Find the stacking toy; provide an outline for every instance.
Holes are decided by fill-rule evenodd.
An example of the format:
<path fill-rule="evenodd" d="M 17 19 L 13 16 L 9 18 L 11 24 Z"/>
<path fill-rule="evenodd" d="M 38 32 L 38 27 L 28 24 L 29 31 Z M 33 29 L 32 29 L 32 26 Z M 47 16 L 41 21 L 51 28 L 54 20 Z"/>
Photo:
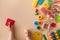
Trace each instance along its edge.
<path fill-rule="evenodd" d="M 14 25 L 15 21 L 11 19 L 8 18 L 5 25 L 10 27 L 10 28 Z"/>

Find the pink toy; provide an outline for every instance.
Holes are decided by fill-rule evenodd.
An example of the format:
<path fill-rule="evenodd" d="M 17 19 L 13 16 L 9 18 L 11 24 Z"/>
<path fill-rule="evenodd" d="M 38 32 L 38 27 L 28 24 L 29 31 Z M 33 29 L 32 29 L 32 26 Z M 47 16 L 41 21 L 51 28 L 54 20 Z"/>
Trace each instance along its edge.
<path fill-rule="evenodd" d="M 8 18 L 5 25 L 10 27 L 10 28 L 14 25 L 15 21 L 11 19 Z"/>
<path fill-rule="evenodd" d="M 41 10 L 43 13 L 46 13 L 47 11 L 45 7 L 42 7 Z"/>

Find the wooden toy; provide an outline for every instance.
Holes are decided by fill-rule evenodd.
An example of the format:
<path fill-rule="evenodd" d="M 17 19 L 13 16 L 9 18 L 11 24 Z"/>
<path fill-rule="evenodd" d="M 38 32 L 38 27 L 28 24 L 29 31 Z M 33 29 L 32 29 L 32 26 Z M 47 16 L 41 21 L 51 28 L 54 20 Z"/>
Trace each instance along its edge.
<path fill-rule="evenodd" d="M 45 1 L 43 0 L 39 0 L 38 3 L 40 5 Z"/>
<path fill-rule="evenodd" d="M 59 23 L 60 21 L 60 16 L 58 15 L 57 14 L 55 19 L 56 23 Z"/>
<path fill-rule="evenodd" d="M 35 9 L 35 12 L 38 12 L 38 9 Z"/>
<path fill-rule="evenodd" d="M 40 30 L 42 28 L 39 26 L 37 26 L 37 29 Z"/>
<path fill-rule="evenodd" d="M 57 32 L 60 39 L 60 30 L 57 30 Z"/>
<path fill-rule="evenodd" d="M 54 20 L 55 16 L 54 18 L 54 15 L 50 15 L 50 20 Z"/>
<path fill-rule="evenodd" d="M 34 25 L 37 26 L 38 25 L 38 21 L 34 21 Z"/>
<path fill-rule="evenodd" d="M 46 35 L 43 35 L 44 39 L 45 40 L 47 40 Z"/>
<path fill-rule="evenodd" d="M 51 23 L 51 27 L 56 27 L 56 23 Z"/>
<path fill-rule="evenodd" d="M 48 9 L 50 6 L 49 4 L 45 3 L 44 2 L 43 6 Z"/>
<path fill-rule="evenodd" d="M 36 8 L 38 3 L 38 0 L 34 0 L 33 7 Z"/>
<path fill-rule="evenodd" d="M 42 15 L 40 15 L 36 18 L 38 18 L 38 20 L 42 20 L 43 19 Z"/>
<path fill-rule="evenodd" d="M 51 10 L 47 10 L 46 14 L 49 15 L 53 14 L 52 13 Z"/>
<path fill-rule="evenodd" d="M 43 20 L 46 20 L 47 18 L 47 16 L 45 15 L 43 15 Z"/>
<path fill-rule="evenodd" d="M 42 36 L 43 37 L 41 32 L 34 32 L 32 35 L 32 40 L 42 40 Z"/>
<path fill-rule="evenodd" d="M 57 14 L 60 13 L 60 7 L 57 5 L 52 5 L 51 8 L 51 10 L 53 14 Z"/>
<path fill-rule="evenodd" d="M 39 14 L 40 13 L 36 12 L 35 15 L 38 16 Z"/>
<path fill-rule="evenodd" d="M 41 10 L 41 12 L 46 13 L 47 11 L 48 10 L 44 7 L 42 7 Z"/>
<path fill-rule="evenodd" d="M 42 21 L 38 21 L 38 24 L 41 25 L 44 23 Z"/>
<path fill-rule="evenodd" d="M 52 40 L 53 40 L 52 34 L 50 33 L 48 33 L 49 39 Z"/>
<path fill-rule="evenodd" d="M 8 18 L 5 25 L 10 27 L 10 28 L 14 25 L 15 21 L 11 19 Z"/>

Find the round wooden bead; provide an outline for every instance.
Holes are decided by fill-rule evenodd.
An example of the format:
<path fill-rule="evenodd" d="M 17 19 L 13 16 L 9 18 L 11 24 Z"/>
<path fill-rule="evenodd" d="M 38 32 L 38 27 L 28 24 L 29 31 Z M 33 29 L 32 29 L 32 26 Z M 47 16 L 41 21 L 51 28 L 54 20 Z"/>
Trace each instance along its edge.
<path fill-rule="evenodd" d="M 48 9 L 50 6 L 49 4 L 45 3 L 44 4 L 43 3 L 44 7 Z"/>
<path fill-rule="evenodd" d="M 38 16 L 39 14 L 40 13 L 36 12 L 35 15 Z"/>
<path fill-rule="evenodd" d="M 38 18 L 38 20 L 42 20 L 43 19 L 42 15 L 39 15 Z"/>
<path fill-rule="evenodd" d="M 42 25 L 44 23 L 42 21 L 38 21 L 39 25 Z"/>
<path fill-rule="evenodd" d="M 39 26 L 37 26 L 37 29 L 40 30 L 42 28 Z"/>
<path fill-rule="evenodd" d="M 34 25 L 37 26 L 38 25 L 38 21 L 34 21 Z"/>

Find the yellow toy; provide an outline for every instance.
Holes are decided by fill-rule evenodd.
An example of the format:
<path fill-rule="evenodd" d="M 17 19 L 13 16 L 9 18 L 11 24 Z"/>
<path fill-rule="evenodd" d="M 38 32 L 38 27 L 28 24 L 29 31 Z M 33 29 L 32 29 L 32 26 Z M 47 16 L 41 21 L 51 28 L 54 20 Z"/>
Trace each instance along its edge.
<path fill-rule="evenodd" d="M 43 3 L 43 6 L 48 9 L 50 6 L 49 4 L 45 3 Z"/>
<path fill-rule="evenodd" d="M 39 19 L 37 20 L 42 20 L 43 18 L 42 14 L 41 16 L 40 14 L 37 18 Z"/>
<path fill-rule="evenodd" d="M 43 38 L 42 33 L 38 32 L 34 32 L 32 35 L 32 40 L 42 40 L 42 36 Z"/>
<path fill-rule="evenodd" d="M 35 9 L 38 3 L 38 0 L 34 0 L 33 6 Z"/>

